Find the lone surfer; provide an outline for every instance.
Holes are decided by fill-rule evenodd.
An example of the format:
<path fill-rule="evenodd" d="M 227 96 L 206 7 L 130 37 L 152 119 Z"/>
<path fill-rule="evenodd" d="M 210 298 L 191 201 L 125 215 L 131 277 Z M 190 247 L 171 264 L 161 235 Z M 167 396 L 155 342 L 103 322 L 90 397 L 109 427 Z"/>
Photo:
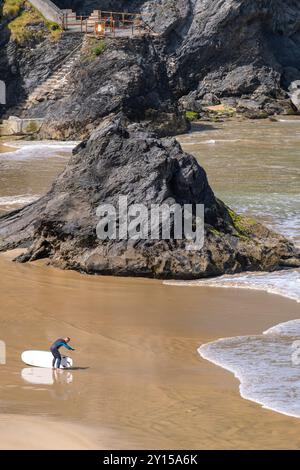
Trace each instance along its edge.
<path fill-rule="evenodd" d="M 60 347 L 64 347 L 69 350 L 74 351 L 76 350 L 74 349 L 67 344 L 69 343 L 71 338 L 67 337 L 65 338 L 60 338 L 58 339 L 51 345 L 50 350 L 53 356 L 53 358 L 52 367 L 55 368 L 55 365 L 57 361 L 57 366 L 56 368 L 60 369 L 61 359 L 62 359 L 59 350 Z"/>

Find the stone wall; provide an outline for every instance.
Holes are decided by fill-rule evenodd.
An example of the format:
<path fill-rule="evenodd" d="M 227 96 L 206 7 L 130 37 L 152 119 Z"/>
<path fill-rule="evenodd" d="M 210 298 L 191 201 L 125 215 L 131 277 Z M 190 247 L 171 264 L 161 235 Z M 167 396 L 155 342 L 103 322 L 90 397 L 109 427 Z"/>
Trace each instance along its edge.
<path fill-rule="evenodd" d="M 61 25 L 63 20 L 63 14 L 61 10 L 50 0 L 30 0 L 30 3 L 48 20 L 53 21 Z"/>
<path fill-rule="evenodd" d="M 14 116 L 10 116 L 9 119 L 3 121 L 2 125 L 0 127 L 0 136 L 23 135 L 29 135 L 34 134 L 39 131 L 41 127 L 43 122 L 43 118 L 21 119 Z"/>
<path fill-rule="evenodd" d="M 6 103 L 6 86 L 4 81 L 0 80 L 0 104 L 5 105 Z"/>

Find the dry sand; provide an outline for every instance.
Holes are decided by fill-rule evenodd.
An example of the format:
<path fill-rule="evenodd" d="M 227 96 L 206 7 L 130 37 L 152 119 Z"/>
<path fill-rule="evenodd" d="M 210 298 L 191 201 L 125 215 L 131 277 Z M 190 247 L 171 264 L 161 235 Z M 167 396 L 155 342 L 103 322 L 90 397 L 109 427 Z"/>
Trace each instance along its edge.
<path fill-rule="evenodd" d="M 300 317 L 300 305 L 287 299 L 259 292 L 230 289 L 174 287 L 150 280 L 101 277 L 94 277 L 56 270 L 39 264 L 23 265 L 10 262 L 11 254 L 0 255 L 0 298 L 1 338 L 7 345 L 7 364 L 0 366 L 0 418 L 1 448 L 100 448 L 213 449 L 300 448 L 300 420 L 274 413 L 240 397 L 237 380 L 229 373 L 200 358 L 196 351 L 200 344 L 222 337 L 260 333 L 275 324 Z M 55 338 L 69 335 L 76 350 L 72 355 L 79 369 L 72 371 L 62 371 L 55 375 L 49 370 L 26 367 L 20 360 L 20 353 L 26 349 L 46 349 Z"/>

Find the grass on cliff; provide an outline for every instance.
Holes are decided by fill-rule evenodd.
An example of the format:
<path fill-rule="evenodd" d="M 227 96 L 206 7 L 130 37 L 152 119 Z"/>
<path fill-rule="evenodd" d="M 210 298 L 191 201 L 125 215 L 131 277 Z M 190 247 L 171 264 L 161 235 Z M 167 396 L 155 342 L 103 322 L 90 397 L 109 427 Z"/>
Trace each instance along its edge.
<path fill-rule="evenodd" d="M 93 37 L 86 37 L 86 42 L 83 49 L 83 57 L 82 59 L 84 62 L 91 63 L 102 55 L 106 50 L 108 46 L 108 42 L 107 39 L 101 39 Z"/>
<path fill-rule="evenodd" d="M 105 50 L 106 48 L 106 44 L 104 40 L 101 40 L 92 50 L 92 54 L 97 57 L 101 55 Z"/>
<path fill-rule="evenodd" d="M 22 8 L 24 1 L 22 0 L 5 0 L 3 6 L 3 17 L 7 19 L 15 18 L 20 12 Z"/>
<path fill-rule="evenodd" d="M 47 20 L 31 5 L 25 0 L 5 0 L 3 7 L 3 16 L 7 23 L 7 25 L 11 32 L 11 38 L 21 44 L 37 39 L 42 39 L 46 35 L 50 35 L 51 40 L 59 40 L 62 30 L 58 24 Z"/>

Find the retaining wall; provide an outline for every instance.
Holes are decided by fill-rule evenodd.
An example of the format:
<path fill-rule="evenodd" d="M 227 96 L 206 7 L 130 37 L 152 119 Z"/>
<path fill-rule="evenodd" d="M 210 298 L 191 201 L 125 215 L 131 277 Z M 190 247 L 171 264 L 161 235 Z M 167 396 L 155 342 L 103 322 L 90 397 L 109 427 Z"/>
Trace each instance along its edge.
<path fill-rule="evenodd" d="M 64 24 L 63 23 L 63 12 L 50 0 L 30 0 L 30 2 L 47 20 L 56 22 L 60 25 Z"/>
<path fill-rule="evenodd" d="M 2 125 L 0 127 L 0 136 L 23 135 L 28 135 L 33 134 L 40 130 L 44 120 L 43 118 L 22 119 L 14 116 L 10 116 L 9 119 L 3 121 Z"/>

